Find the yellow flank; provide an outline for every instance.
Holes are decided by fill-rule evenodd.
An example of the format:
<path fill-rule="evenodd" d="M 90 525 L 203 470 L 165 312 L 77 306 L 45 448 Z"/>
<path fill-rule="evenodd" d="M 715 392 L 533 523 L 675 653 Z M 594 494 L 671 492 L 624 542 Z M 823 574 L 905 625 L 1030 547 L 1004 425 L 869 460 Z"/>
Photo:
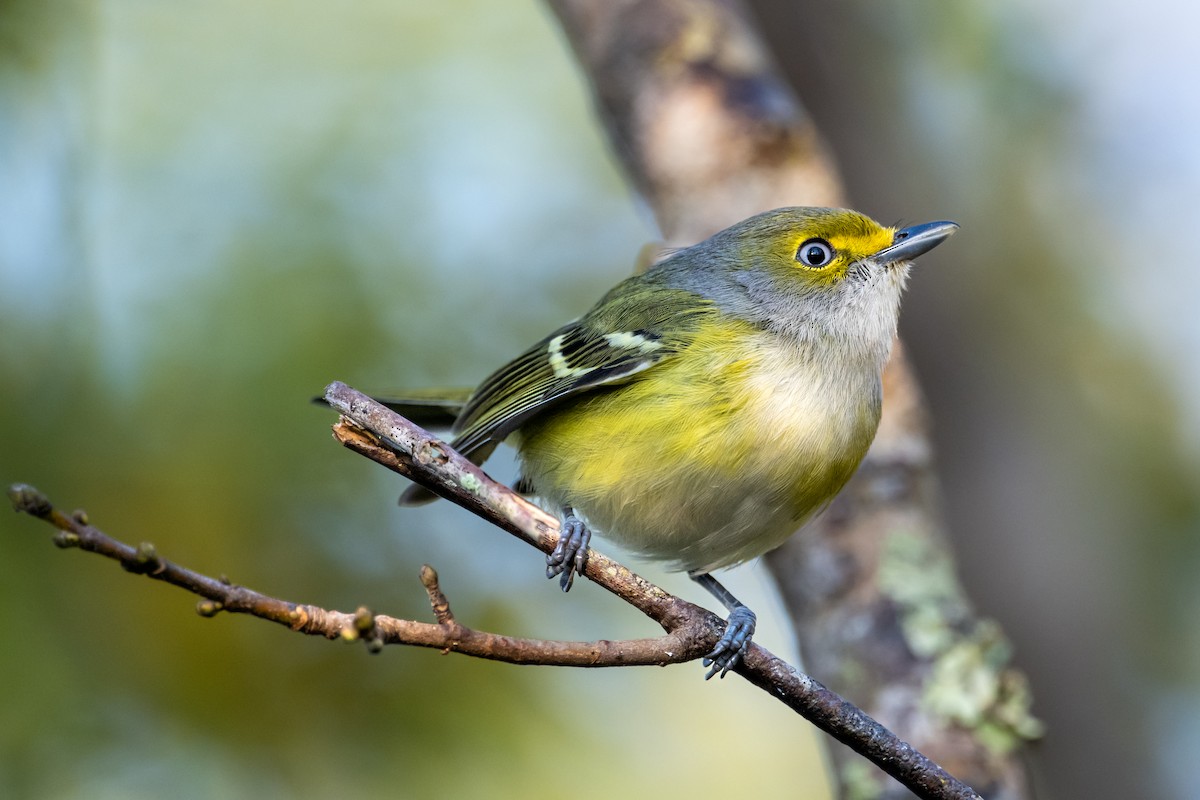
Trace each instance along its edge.
<path fill-rule="evenodd" d="M 586 513 L 586 522 L 610 538 L 648 556 L 673 562 L 680 568 L 706 571 L 746 561 L 780 544 L 808 517 L 831 499 L 852 474 L 869 445 L 878 421 L 878 390 L 870 370 L 836 370 L 826 375 L 809 350 L 814 344 L 778 336 L 746 322 L 727 318 L 703 322 L 681 352 L 627 383 L 600 389 L 566 402 L 526 423 L 518 433 L 525 475 L 548 501 Z M 854 398 L 854 403 L 830 402 L 835 398 Z"/>

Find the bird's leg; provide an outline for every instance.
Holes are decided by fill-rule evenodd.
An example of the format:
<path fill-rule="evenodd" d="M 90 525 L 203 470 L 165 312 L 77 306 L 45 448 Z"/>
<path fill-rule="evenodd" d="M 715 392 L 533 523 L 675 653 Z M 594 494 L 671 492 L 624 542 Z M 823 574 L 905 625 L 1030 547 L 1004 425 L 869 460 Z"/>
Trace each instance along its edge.
<path fill-rule="evenodd" d="M 563 592 L 569 591 L 576 573 L 583 574 L 586 565 L 591 532 L 583 521 L 576 515 L 570 506 L 563 507 L 559 541 L 555 548 L 547 557 L 547 579 L 561 574 L 560 585 Z"/>
<path fill-rule="evenodd" d="M 756 625 L 756 615 L 736 598 L 718 581 L 709 574 L 689 572 L 689 577 L 705 588 L 724 605 L 729 612 L 726 628 L 721 638 L 717 643 L 712 652 L 705 656 L 702 663 L 712 667 L 706 675 L 706 680 L 719 673 L 722 678 L 741 661 L 749 647 Z"/>

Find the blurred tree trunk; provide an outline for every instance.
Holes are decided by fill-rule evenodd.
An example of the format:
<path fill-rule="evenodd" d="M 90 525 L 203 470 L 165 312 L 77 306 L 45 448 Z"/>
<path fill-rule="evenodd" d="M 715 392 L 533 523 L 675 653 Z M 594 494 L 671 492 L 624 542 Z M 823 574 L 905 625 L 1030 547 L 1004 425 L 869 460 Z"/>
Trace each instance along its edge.
<path fill-rule="evenodd" d="M 1037 723 L 1028 714 L 1028 694 L 1022 677 L 1008 666 L 1008 645 L 994 623 L 977 618 L 958 584 L 940 518 L 923 401 L 899 345 L 885 375 L 884 413 L 877 438 L 859 473 L 826 514 L 767 559 L 791 614 L 809 671 L 989 798 L 1017 799 L 1031 796 L 1020 756 L 1024 740 L 1037 734 Z M 785 205 L 843 205 L 841 182 L 817 129 L 775 67 L 744 7 L 732 0 L 549 0 L 592 86 L 600 116 L 628 175 L 653 209 L 668 244 L 689 244 L 754 213 Z M 905 797 L 909 793 L 843 747 L 832 750 L 843 797 Z"/>

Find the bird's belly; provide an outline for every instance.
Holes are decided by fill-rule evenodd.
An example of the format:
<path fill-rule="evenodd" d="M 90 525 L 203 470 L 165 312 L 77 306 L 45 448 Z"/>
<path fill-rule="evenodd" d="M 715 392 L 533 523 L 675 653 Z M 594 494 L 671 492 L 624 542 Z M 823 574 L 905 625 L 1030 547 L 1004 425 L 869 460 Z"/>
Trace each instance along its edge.
<path fill-rule="evenodd" d="M 829 386 L 828 376 L 816 375 L 807 363 L 762 365 L 759 360 L 743 359 L 706 372 L 663 369 L 654 381 L 639 381 L 588 395 L 555 413 L 549 413 L 523 428 L 518 442 L 526 478 L 546 502 L 573 507 L 594 531 L 652 559 L 668 561 L 677 569 L 707 571 L 740 563 L 777 547 L 832 498 L 853 473 L 873 438 L 878 419 L 878 396 L 869 379 L 854 387 Z M 846 403 L 844 398 L 865 392 L 875 394 Z"/>

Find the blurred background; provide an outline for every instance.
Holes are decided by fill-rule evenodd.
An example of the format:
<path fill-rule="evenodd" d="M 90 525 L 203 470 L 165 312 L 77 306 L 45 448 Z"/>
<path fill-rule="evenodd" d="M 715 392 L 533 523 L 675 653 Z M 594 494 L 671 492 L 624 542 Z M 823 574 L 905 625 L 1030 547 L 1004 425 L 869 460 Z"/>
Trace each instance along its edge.
<path fill-rule="evenodd" d="M 161 4 L 152 0 L 11 0 L 0 5 L 0 482 L 29 481 L 119 539 L 154 542 L 165 557 L 290 600 L 428 619 L 418 568 L 431 562 L 463 623 L 508 634 L 581 639 L 654 635 L 653 626 L 583 582 L 568 597 L 543 578 L 538 555 L 446 504 L 398 510 L 399 479 L 334 444 L 328 414 L 306 402 L 333 378 L 366 389 L 472 383 L 524 346 L 583 310 L 633 267 L 639 247 L 658 233 L 616 170 L 566 47 L 543 6 L 465 0 L 450 7 L 397 0 Z M 854 206 L 886 222 L 955 218 L 964 229 L 915 273 L 901 324 L 931 404 L 949 525 L 968 592 L 1010 634 L 1049 734 L 1033 751 L 1043 797 L 1200 797 L 1200 358 L 1199 274 L 1187 230 L 1200 176 L 1200 101 L 1186 88 L 1200 75 L 1200 55 L 1191 42 L 1200 12 L 1178 0 L 1149 0 L 1134 7 L 1066 0 L 1002 4 L 760 2 L 753 5 L 781 61 L 838 157 Z M 828 791 L 811 727 L 741 680 L 704 683 L 699 667 L 592 672 L 509 666 L 397 647 L 371 658 L 359 647 L 308 639 L 251 618 L 195 616 L 194 598 L 78 552 L 57 552 L 44 525 L 11 514 L 0 521 L 0 797 L 529 797 L 715 794 L 821 797 Z M 762 644 L 795 657 L 764 572 L 752 565 L 728 580 L 760 610 Z M 670 589 L 701 600 L 686 580 L 634 564 Z"/>

